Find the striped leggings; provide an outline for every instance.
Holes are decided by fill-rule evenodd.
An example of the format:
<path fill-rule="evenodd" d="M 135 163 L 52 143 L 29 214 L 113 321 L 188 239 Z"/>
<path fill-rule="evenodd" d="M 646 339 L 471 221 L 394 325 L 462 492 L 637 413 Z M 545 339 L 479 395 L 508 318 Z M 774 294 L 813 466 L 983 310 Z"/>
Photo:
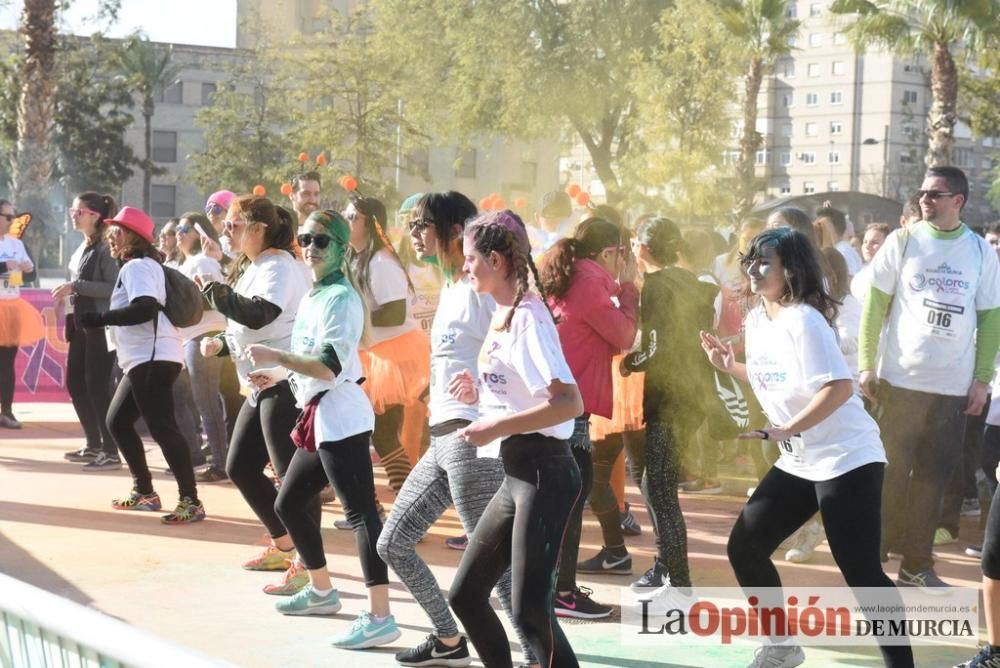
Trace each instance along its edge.
<path fill-rule="evenodd" d="M 438 637 L 451 637 L 459 634 L 458 626 L 433 574 L 416 550 L 416 544 L 453 502 L 466 533 L 472 534 L 486 507 L 500 487 L 504 477 L 503 465 L 499 459 L 488 457 L 477 458 L 476 449 L 459 436 L 457 429 L 445 435 L 431 437 L 430 447 L 409 474 L 399 493 L 377 543 L 378 553 L 397 575 L 430 618 Z M 511 573 L 509 568 L 497 583 L 496 592 L 504 609 L 511 616 Z M 527 664 L 536 662 L 528 646 L 517 629 Z"/>

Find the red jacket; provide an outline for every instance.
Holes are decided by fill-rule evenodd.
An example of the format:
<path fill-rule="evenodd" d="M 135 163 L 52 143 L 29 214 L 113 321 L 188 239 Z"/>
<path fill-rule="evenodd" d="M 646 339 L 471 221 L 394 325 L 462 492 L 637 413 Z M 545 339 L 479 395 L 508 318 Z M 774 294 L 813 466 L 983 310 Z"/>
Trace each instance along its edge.
<path fill-rule="evenodd" d="M 585 412 L 611 419 L 613 410 L 612 357 L 633 347 L 638 326 L 639 292 L 633 284 L 627 283 L 620 287 L 612 276 L 594 260 L 580 259 L 575 262 L 575 271 L 569 288 L 563 298 L 549 300 L 553 312 L 559 319 L 557 326 L 564 355 L 577 383 L 583 399 Z M 618 297 L 620 306 L 616 306 L 611 297 Z"/>

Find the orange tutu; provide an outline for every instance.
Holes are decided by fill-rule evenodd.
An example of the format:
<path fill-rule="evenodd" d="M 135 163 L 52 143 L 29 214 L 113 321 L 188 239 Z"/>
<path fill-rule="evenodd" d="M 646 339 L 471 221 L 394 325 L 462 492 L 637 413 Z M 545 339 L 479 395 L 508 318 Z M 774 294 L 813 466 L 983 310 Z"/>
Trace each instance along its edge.
<path fill-rule="evenodd" d="M 418 328 L 394 338 L 380 343 L 360 353 L 366 379 L 362 385 L 372 404 L 376 414 L 383 414 L 388 407 L 395 405 L 408 405 L 418 400 L 430 384 L 430 345 L 428 336 Z"/>
<path fill-rule="evenodd" d="M 33 344 L 45 336 L 43 320 L 41 314 L 24 299 L 0 299 L 0 347 L 19 347 Z"/>
<path fill-rule="evenodd" d="M 611 420 L 595 415 L 590 416 L 590 435 L 592 441 L 605 439 L 608 435 L 642 430 L 644 424 L 643 405 L 643 391 L 644 373 L 633 373 L 626 377 L 622 377 L 619 371 L 619 365 L 624 356 L 613 357 L 612 364 L 613 390 L 613 415 Z"/>

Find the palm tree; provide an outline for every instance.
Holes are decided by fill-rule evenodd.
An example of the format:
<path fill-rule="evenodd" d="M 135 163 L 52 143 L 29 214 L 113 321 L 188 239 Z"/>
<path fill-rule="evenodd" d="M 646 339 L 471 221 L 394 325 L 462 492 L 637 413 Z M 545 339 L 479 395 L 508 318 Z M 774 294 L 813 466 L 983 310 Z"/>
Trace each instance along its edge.
<path fill-rule="evenodd" d="M 155 112 L 155 94 L 173 84 L 182 70 L 181 66 L 172 62 L 172 47 L 158 49 L 147 39 L 132 36 L 126 43 L 123 49 L 117 52 L 116 63 L 142 101 L 142 112 L 144 123 L 144 158 L 141 166 L 143 170 L 143 188 L 142 199 L 144 211 L 149 211 L 152 176 L 156 168 L 152 160 L 152 118 Z"/>
<path fill-rule="evenodd" d="M 12 167 L 12 190 L 15 202 L 20 209 L 32 211 L 35 218 L 43 223 L 49 222 L 48 190 L 52 173 L 53 160 L 50 149 L 50 141 L 52 136 L 57 75 L 55 67 L 56 57 L 55 0 L 25 0 L 20 22 L 20 30 L 24 40 L 24 51 L 20 64 L 20 77 L 21 83 L 17 119 L 17 148 Z M 37 244 L 31 244 L 37 258 L 39 249 Z M 42 230 L 44 225 L 35 227 Z"/>
<path fill-rule="evenodd" d="M 738 181 L 735 214 L 740 221 L 752 210 L 756 190 L 755 167 L 756 154 L 763 142 L 763 138 L 756 129 L 758 113 L 758 98 L 763 78 L 774 66 L 779 58 L 791 52 L 793 39 L 799 30 L 800 22 L 789 17 L 787 0 L 715 0 L 720 7 L 720 18 L 737 46 L 746 56 L 747 62 L 743 79 L 742 120 L 743 124 L 740 140 L 740 148 L 737 170 Z"/>
<path fill-rule="evenodd" d="M 928 115 L 928 145 L 925 161 L 928 166 L 951 165 L 959 88 L 959 77 L 955 59 L 956 51 L 970 56 L 995 38 L 1000 30 L 1000 0 L 836 0 L 831 7 L 832 12 L 840 14 L 857 14 L 856 18 L 846 32 L 859 51 L 869 46 L 885 48 L 902 55 L 928 54 L 931 61 L 931 81 L 932 105 Z"/>

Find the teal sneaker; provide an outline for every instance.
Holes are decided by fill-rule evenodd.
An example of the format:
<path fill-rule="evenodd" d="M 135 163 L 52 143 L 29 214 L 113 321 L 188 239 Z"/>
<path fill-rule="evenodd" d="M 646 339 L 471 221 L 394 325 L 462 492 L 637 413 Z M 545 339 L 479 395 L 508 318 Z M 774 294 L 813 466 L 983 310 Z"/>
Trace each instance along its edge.
<path fill-rule="evenodd" d="M 278 601 L 275 605 L 275 609 L 282 614 L 289 615 L 332 615 L 337 613 L 342 607 L 336 588 L 324 596 L 315 593 L 312 585 L 308 585 L 296 594 L 285 600 Z"/>
<path fill-rule="evenodd" d="M 362 611 L 347 632 L 335 637 L 332 641 L 333 646 L 345 649 L 365 649 L 388 644 L 399 638 L 401 634 L 392 615 L 390 615 L 380 622 L 376 622 L 373 616 L 368 611 Z"/>

